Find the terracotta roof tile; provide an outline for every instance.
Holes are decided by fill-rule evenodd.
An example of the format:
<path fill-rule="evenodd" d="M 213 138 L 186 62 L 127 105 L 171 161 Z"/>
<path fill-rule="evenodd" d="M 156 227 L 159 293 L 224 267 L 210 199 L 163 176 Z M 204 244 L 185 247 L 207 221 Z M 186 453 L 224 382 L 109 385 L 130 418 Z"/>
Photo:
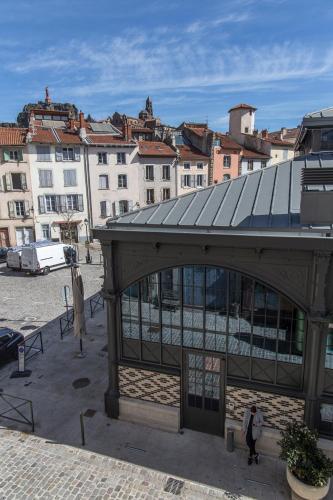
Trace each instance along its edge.
<path fill-rule="evenodd" d="M 55 133 L 59 138 L 61 143 L 72 144 L 80 144 L 81 140 L 78 132 L 66 130 L 58 129 L 56 129 Z"/>
<path fill-rule="evenodd" d="M 152 141 L 139 141 L 139 156 L 160 157 L 176 157 L 176 153 L 171 147 L 166 144 L 162 142 Z"/>
<path fill-rule="evenodd" d="M 242 157 L 252 159 L 269 159 L 270 157 L 270 156 L 259 152 L 247 149 L 243 149 L 241 155 Z"/>
<path fill-rule="evenodd" d="M 221 148 L 224 149 L 235 149 L 240 151 L 243 148 L 238 143 L 229 136 L 227 134 L 217 133 L 216 132 L 217 137 L 221 139 Z"/>
<path fill-rule="evenodd" d="M 181 160 L 197 160 L 204 161 L 208 162 L 209 158 L 209 156 L 204 154 L 199 150 L 193 146 L 191 145 L 180 145 L 176 147 L 178 147 L 180 154 Z"/>
<path fill-rule="evenodd" d="M 0 127 L 0 145 L 10 146 L 13 145 L 24 145 L 27 132 L 27 129 L 23 128 Z"/>
<path fill-rule="evenodd" d="M 52 144 L 57 143 L 57 141 L 51 129 L 45 129 L 37 127 L 32 135 L 31 143 L 32 142 L 41 143 Z"/>
<path fill-rule="evenodd" d="M 239 103 L 241 104 L 238 104 L 229 109 L 229 113 L 230 112 L 237 109 L 246 109 L 255 111 L 258 109 L 250 105 L 243 103 Z"/>
<path fill-rule="evenodd" d="M 111 134 L 107 135 L 97 134 L 88 134 L 87 137 L 90 143 L 95 144 L 117 144 L 130 145 L 135 146 L 135 142 L 131 140 L 126 140 L 123 138 L 111 135 Z"/>

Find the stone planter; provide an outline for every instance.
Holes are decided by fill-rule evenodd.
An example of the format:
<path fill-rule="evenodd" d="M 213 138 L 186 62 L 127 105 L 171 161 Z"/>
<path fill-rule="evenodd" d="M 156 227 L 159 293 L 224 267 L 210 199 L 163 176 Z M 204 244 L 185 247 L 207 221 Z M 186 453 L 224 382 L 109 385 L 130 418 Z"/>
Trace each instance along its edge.
<path fill-rule="evenodd" d="M 328 493 L 330 485 L 330 479 L 326 486 L 320 487 L 311 486 L 304 483 L 295 477 L 293 473 L 292 473 L 287 466 L 287 480 L 290 487 L 292 491 L 292 500 L 320 500 L 326 497 Z"/>

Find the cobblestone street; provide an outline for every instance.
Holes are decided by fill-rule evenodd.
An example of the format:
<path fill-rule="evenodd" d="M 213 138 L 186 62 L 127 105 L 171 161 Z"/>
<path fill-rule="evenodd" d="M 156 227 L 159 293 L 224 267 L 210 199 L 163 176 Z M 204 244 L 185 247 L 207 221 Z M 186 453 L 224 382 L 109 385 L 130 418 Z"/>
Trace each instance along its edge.
<path fill-rule="evenodd" d="M 0 498 L 6 500 L 14 499 L 23 500 L 40 498 L 47 499 L 64 499 L 68 500 L 81 499 L 149 499 L 154 500 L 168 498 L 175 498 L 175 495 L 190 499 L 214 498 L 229 499 L 245 499 L 250 497 L 229 494 L 222 490 L 182 480 L 178 483 L 176 477 L 172 483 L 169 477 L 165 474 L 108 457 L 62 445 L 48 443 L 34 436 L 0 429 L 1 449 L 1 467 Z"/>
<path fill-rule="evenodd" d="M 0 264 L 0 281 L 1 285 L 0 308 L 0 326 L 6 326 L 19 329 L 23 326 L 33 325 L 39 328 L 64 312 L 64 305 L 61 295 L 61 291 L 64 285 L 71 286 L 71 274 L 69 268 L 65 268 L 54 271 L 47 275 L 32 276 L 23 272 L 14 271 L 6 267 L 6 264 Z M 100 251 L 96 250 L 90 250 L 93 257 L 93 265 L 85 265 L 85 248 L 80 245 L 80 263 L 85 289 L 85 299 L 99 291 L 102 280 L 103 268 L 100 262 Z"/>

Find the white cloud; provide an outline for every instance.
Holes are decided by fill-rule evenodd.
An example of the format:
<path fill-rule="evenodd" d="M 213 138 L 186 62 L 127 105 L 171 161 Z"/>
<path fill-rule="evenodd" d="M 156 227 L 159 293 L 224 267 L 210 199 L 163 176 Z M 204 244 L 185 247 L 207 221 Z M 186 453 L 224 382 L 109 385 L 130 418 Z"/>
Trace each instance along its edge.
<path fill-rule="evenodd" d="M 51 47 L 31 55 L 23 60 L 13 62 L 9 67 L 12 71 L 27 74 L 42 70 L 48 70 L 48 78 L 61 76 L 63 80 L 62 93 L 81 97 L 104 93 L 111 95 L 133 92 L 167 90 L 196 90 L 213 88 L 226 92 L 235 92 L 247 89 L 270 89 L 279 85 L 281 90 L 292 82 L 306 81 L 320 77 L 333 77 L 333 45 L 317 51 L 311 45 L 307 46 L 287 43 L 271 45 L 239 47 L 225 43 L 221 46 L 206 44 L 199 40 L 177 37 L 169 38 L 162 44 L 152 43 L 152 37 L 147 35 L 134 36 L 128 37 L 117 37 L 94 44 L 72 41 L 63 46 Z"/>
<path fill-rule="evenodd" d="M 191 34 L 209 30 L 220 26 L 235 23 L 240 23 L 246 21 L 250 19 L 250 14 L 246 12 L 242 13 L 232 13 L 224 15 L 212 20 L 203 21 L 199 20 L 195 21 L 187 26 L 184 31 Z"/>

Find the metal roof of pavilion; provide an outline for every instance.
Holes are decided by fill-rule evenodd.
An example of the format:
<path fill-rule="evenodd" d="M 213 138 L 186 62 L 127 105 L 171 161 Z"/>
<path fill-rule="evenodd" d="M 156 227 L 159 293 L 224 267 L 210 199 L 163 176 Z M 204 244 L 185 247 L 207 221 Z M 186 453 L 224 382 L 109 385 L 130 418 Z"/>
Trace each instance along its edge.
<path fill-rule="evenodd" d="M 333 154 L 324 153 L 303 156 L 272 166 L 199 190 L 159 203 L 142 208 L 114 219 L 108 219 L 107 228 L 143 227 L 184 228 L 191 227 L 217 229 L 241 229 L 298 230 L 302 227 L 300 221 L 301 181 L 301 173 L 303 168 L 333 168 Z M 320 189 L 329 189 L 333 186 L 321 186 Z"/>

